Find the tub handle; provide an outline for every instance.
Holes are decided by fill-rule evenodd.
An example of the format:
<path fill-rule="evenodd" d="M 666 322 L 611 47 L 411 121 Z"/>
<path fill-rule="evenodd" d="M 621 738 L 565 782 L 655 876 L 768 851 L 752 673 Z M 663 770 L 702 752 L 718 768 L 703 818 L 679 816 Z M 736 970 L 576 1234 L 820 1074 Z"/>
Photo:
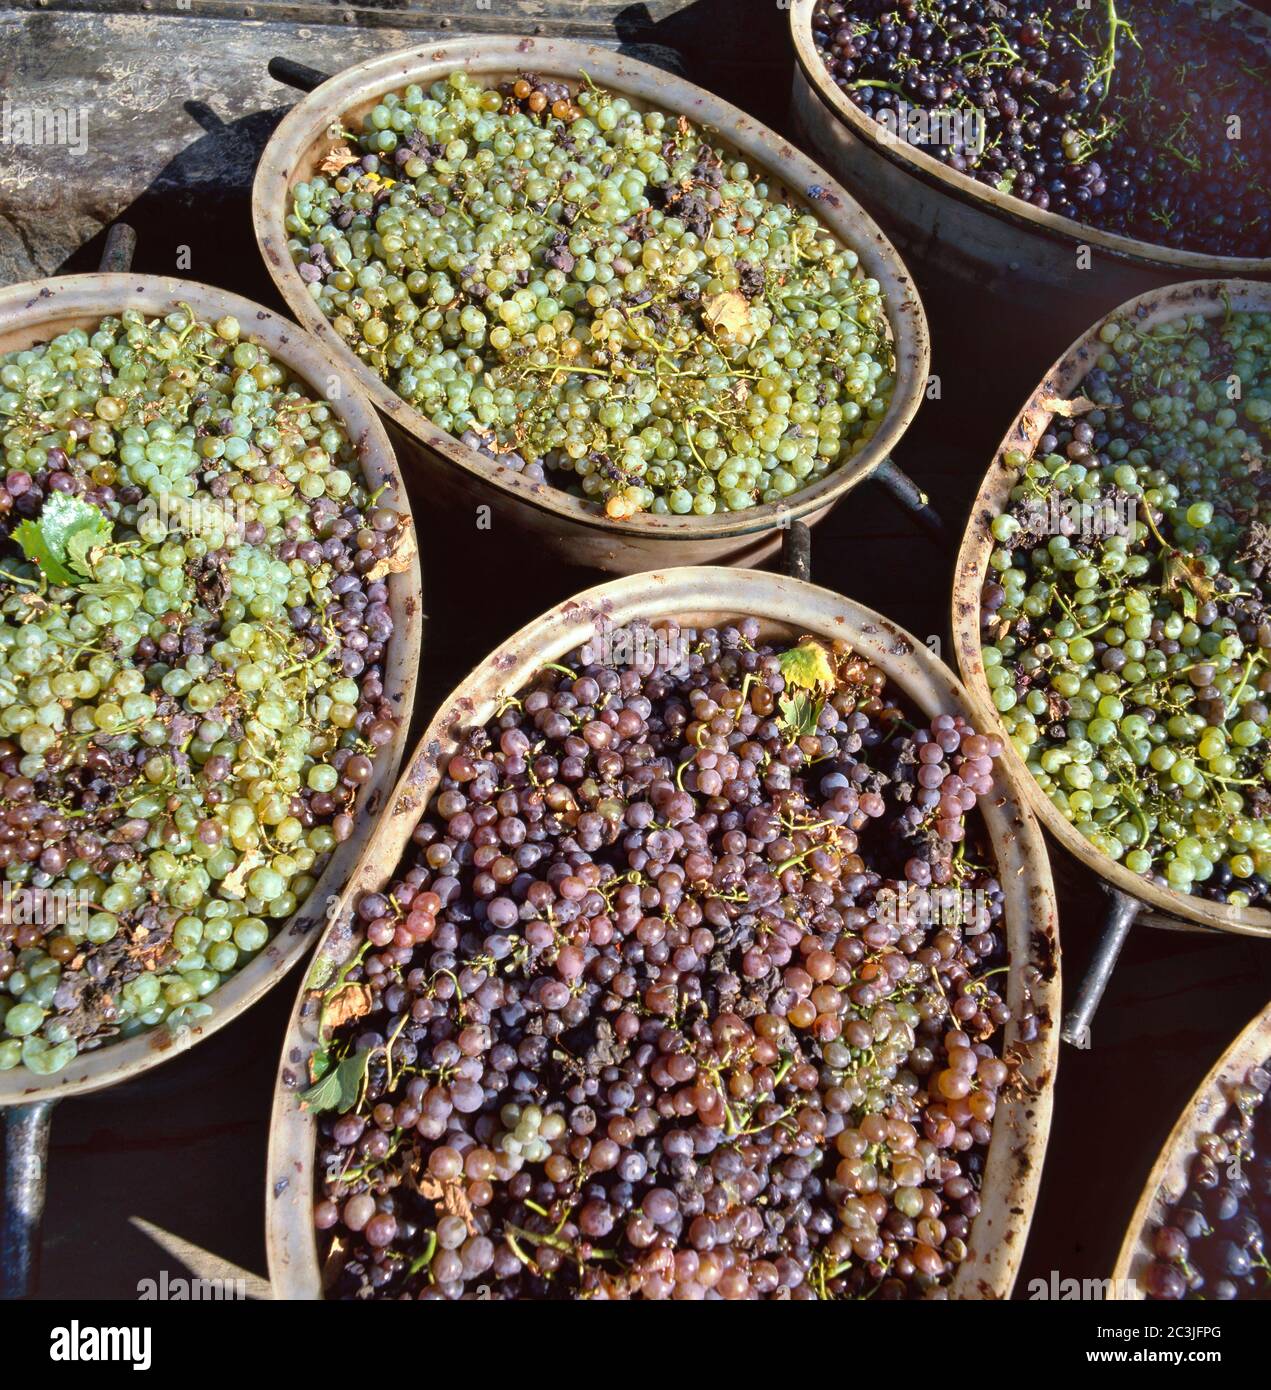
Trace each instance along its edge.
<path fill-rule="evenodd" d="M 788 577 L 806 582 L 811 580 L 811 530 L 807 524 L 797 520 L 791 522 L 783 538 L 780 560 L 780 571 Z"/>
<path fill-rule="evenodd" d="M 46 1194 L 47 1162 L 50 1121 L 54 1100 L 45 1099 L 6 1108 L 0 1115 L 3 1127 L 4 1177 L 3 1222 L 0 1226 L 0 1299 L 10 1300 L 29 1296 L 33 1290 L 38 1269 L 41 1226 Z"/>
<path fill-rule="evenodd" d="M 137 234 L 132 226 L 123 222 L 116 222 L 108 230 L 100 259 L 99 270 L 104 273 L 126 273 L 131 270 L 137 246 Z"/>
<path fill-rule="evenodd" d="M 290 58 L 282 56 L 276 56 L 268 61 L 267 71 L 275 80 L 303 92 L 310 92 L 329 79 L 330 74 Z"/>
<path fill-rule="evenodd" d="M 1064 1019 L 1061 1035 L 1064 1041 L 1077 1048 L 1086 1049 L 1090 1047 L 1090 1024 L 1102 998 L 1130 929 L 1143 908 L 1142 901 L 1112 888 L 1109 892 L 1110 901 L 1102 932 L 1071 1008 Z"/>
<path fill-rule="evenodd" d="M 917 519 L 919 523 L 933 538 L 942 543 L 947 542 L 948 534 L 942 519 L 930 504 L 928 497 L 917 485 L 891 458 L 887 458 L 874 470 L 873 478 L 880 482 L 900 505 Z"/>

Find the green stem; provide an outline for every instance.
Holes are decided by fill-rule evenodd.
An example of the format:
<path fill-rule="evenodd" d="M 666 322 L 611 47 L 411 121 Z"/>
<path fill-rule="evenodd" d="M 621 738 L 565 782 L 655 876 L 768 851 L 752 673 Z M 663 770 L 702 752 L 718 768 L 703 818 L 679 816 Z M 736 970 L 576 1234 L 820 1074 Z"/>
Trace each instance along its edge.
<path fill-rule="evenodd" d="M 408 1276 L 413 1276 L 430 1265 L 436 1250 L 437 1242 L 436 1230 L 428 1232 L 428 1239 L 424 1250 L 411 1264 L 408 1271 Z"/>

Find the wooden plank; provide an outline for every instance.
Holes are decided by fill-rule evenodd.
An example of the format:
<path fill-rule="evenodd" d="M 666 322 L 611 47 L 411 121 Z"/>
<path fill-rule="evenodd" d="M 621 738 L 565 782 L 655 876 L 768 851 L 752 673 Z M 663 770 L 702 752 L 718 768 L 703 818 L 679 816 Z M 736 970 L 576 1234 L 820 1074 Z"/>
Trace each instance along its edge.
<path fill-rule="evenodd" d="M 397 3 L 393 0 L 14 0 L 14 9 L 55 13 L 176 16 L 195 18 L 269 21 L 302 24 L 347 24 L 361 27 L 430 30 L 438 32 L 565 34 L 577 37 L 612 37 L 619 33 L 627 42 L 650 33 L 658 24 L 691 4 L 694 0 L 653 0 L 637 5 L 589 0 L 470 0 L 466 3 Z"/>
<path fill-rule="evenodd" d="M 0 89 L 8 102 L 69 116 L 63 144 L 0 144 L 5 176 L 0 183 L 0 281 L 10 283 L 72 269 L 95 269 L 104 227 L 118 218 L 132 221 L 139 233 L 137 269 L 226 283 L 272 304 L 273 295 L 252 238 L 248 202 L 251 179 L 262 148 L 296 94 L 269 77 L 265 65 L 276 53 L 328 71 L 337 71 L 379 53 L 446 37 L 438 29 L 345 27 L 274 21 L 229 21 L 172 15 L 0 10 Z M 612 30 L 592 40 L 666 67 L 682 68 L 676 53 L 664 47 L 621 42 Z"/>

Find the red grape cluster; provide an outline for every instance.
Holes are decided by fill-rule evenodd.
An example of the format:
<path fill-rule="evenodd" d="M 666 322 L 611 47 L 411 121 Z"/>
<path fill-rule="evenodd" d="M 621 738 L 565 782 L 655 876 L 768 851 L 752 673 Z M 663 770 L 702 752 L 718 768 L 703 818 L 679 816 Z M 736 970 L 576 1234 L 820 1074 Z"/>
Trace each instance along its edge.
<path fill-rule="evenodd" d="M 699 635 L 682 666 L 615 669 L 575 660 L 546 668 L 487 725 L 466 732 L 393 880 L 358 903 L 365 944 L 323 996 L 324 1036 L 306 1103 L 319 1114 L 317 1224 L 324 1237 L 330 1293 L 338 1298 L 941 1298 L 968 1251 L 994 1115 L 1014 1071 L 1004 1051 L 1002 900 L 973 811 L 1001 747 L 947 714 L 913 728 L 879 670 L 841 643 L 774 650 L 749 619 Z M 980 913 L 920 910 L 936 888 L 947 907 L 975 899 Z M 1037 1035 L 1029 1003 L 1015 1024 L 1024 1042 Z"/>

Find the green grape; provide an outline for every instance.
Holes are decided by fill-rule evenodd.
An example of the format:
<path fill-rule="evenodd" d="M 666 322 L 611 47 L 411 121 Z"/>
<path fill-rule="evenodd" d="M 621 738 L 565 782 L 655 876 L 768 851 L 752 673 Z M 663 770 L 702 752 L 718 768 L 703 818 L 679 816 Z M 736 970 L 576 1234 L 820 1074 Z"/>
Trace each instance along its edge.
<path fill-rule="evenodd" d="M 395 719 L 380 695 L 381 667 L 359 653 L 391 641 L 393 623 L 381 591 L 363 575 L 401 540 L 402 520 L 363 477 L 357 447 L 334 415 L 228 316 L 209 327 L 182 308 L 153 321 L 133 309 L 26 350 L 0 355 L 0 390 L 8 392 L 0 476 L 5 513 L 24 517 L 0 542 L 0 754 L 14 763 L 1 813 L 23 850 L 1 870 L 8 888 L 39 882 L 55 906 L 77 892 L 90 905 L 76 915 L 22 928 L 20 952 L 0 942 L 0 1067 L 24 1066 L 42 1076 L 65 1067 L 82 1047 L 169 1021 L 188 1027 L 222 978 L 259 950 L 314 888 L 326 857 L 351 828 L 350 812 Z M 344 643 L 332 618 L 353 619 Z"/>
<path fill-rule="evenodd" d="M 291 252 L 316 304 L 351 350 L 432 423 L 504 467 L 563 488 L 619 521 L 641 512 L 702 517 L 785 501 L 825 477 L 870 440 L 895 388 L 895 366 L 881 287 L 815 215 L 771 195 L 762 176 L 713 147 L 706 133 L 656 112 L 642 114 L 590 83 L 510 101 L 472 81 L 469 99 L 447 101 L 444 115 L 385 96 L 351 137 L 358 164 L 297 186 L 288 225 Z"/>
<path fill-rule="evenodd" d="M 1132 873 L 1238 906 L 1268 904 L 1271 869 L 1263 828 L 1271 808 L 1271 618 L 1264 600 L 1269 512 L 1259 466 L 1271 421 L 1271 315 L 1235 313 L 1208 319 L 1193 313 L 1139 332 L 1111 320 L 1101 333 L 1108 350 L 1084 389 L 1095 408 L 1072 418 L 1056 415 L 1034 458 L 1013 450 L 1004 461 L 1020 475 L 1008 508 L 990 523 L 993 546 L 984 610 L 994 641 L 983 649 L 988 686 L 1012 744 L 1050 795 L 1056 778 L 1070 790 L 1059 806 L 1104 853 L 1120 854 Z M 1037 518 L 1081 520 L 1073 535 L 1038 535 Z M 1231 358 L 1232 374 L 1216 386 L 1207 365 L 1215 353 Z M 1105 768 L 1090 770 L 1086 747 L 1097 749 Z M 1027 698 L 1014 699 L 1019 674 L 1027 677 Z M 1246 428 L 1235 431 L 1242 414 L 1228 403 L 1243 398 Z"/>

